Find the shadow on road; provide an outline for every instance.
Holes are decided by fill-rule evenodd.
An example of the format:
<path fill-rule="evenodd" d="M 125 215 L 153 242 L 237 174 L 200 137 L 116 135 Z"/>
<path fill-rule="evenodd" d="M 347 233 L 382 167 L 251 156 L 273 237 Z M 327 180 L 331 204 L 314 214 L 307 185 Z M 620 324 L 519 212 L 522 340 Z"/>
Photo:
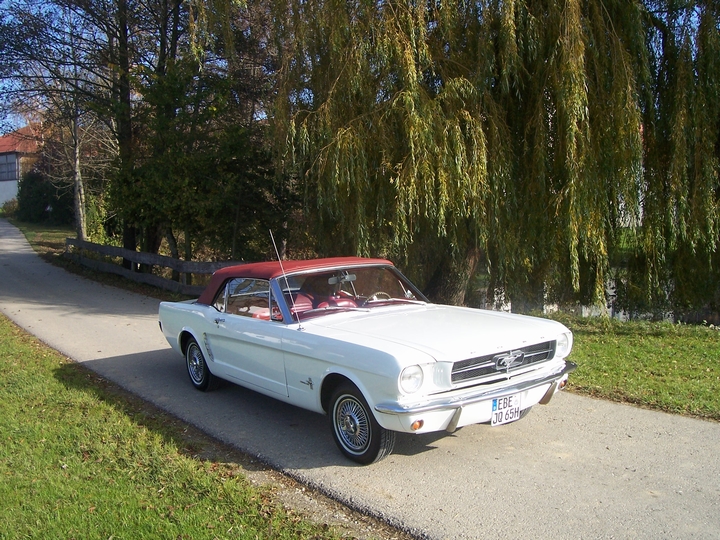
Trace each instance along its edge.
<path fill-rule="evenodd" d="M 342 456 L 334 443 L 326 416 L 292 406 L 224 380 L 215 391 L 206 393 L 195 390 L 188 380 L 183 361 L 167 349 L 63 365 L 56 373 L 56 378 L 66 386 L 87 392 L 121 410 L 139 424 L 186 449 L 188 454 L 206 459 L 231 449 L 220 450 L 210 437 L 252 457 L 244 456 L 243 463 L 259 460 L 278 470 L 307 470 L 331 466 L 360 467 Z M 413 456 L 433 450 L 435 441 L 450 434 L 434 433 L 417 436 L 398 433 L 394 455 Z M 185 440 L 185 422 L 194 427 L 190 443 Z M 123 380 L 122 387 L 108 380 Z"/>

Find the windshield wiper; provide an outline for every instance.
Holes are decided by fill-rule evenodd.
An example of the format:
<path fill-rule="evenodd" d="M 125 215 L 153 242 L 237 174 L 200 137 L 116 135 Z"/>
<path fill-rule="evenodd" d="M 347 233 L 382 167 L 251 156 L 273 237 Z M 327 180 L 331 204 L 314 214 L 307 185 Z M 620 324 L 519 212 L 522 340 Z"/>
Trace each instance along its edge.
<path fill-rule="evenodd" d="M 394 303 L 405 303 L 417 305 L 425 305 L 428 303 L 422 300 L 399 298 L 381 298 L 379 299 L 366 301 L 364 305 L 370 305 L 374 304 L 376 305 L 381 304 Z"/>
<path fill-rule="evenodd" d="M 307 314 L 311 313 L 314 314 L 331 311 L 359 311 L 366 312 L 370 310 L 362 307 L 344 306 L 325 306 L 327 307 L 315 308 L 304 311 L 303 314 Z"/>

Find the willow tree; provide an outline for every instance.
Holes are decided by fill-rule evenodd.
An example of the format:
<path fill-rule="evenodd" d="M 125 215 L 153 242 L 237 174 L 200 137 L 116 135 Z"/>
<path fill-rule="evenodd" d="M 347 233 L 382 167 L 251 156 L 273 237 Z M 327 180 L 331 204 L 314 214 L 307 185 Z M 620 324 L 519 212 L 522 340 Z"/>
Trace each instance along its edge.
<path fill-rule="evenodd" d="M 286 141 L 278 160 L 286 172 L 301 181 L 317 209 L 322 252 L 394 255 L 438 300 L 462 303 L 469 279 L 481 259 L 487 262 L 491 277 L 490 292 L 505 290 L 517 305 L 536 305 L 549 290 L 584 292 L 588 302 L 602 297 L 605 278 L 618 227 L 638 220 L 642 162 L 640 90 L 650 85 L 642 5 L 624 0 L 480 0 L 473 2 L 434 2 L 355 0 L 279 0 L 275 16 L 278 46 L 282 53 L 275 120 L 278 138 Z"/>
<path fill-rule="evenodd" d="M 642 221 L 628 273 L 624 300 L 629 308 L 650 308 L 683 311 L 713 304 L 716 311 L 720 308 L 720 260 L 717 251 L 719 229 L 720 167 L 720 5 L 714 0 L 679 1 L 675 0 L 647 0 L 647 42 L 653 83 L 643 91 L 643 139 L 644 149 Z"/>

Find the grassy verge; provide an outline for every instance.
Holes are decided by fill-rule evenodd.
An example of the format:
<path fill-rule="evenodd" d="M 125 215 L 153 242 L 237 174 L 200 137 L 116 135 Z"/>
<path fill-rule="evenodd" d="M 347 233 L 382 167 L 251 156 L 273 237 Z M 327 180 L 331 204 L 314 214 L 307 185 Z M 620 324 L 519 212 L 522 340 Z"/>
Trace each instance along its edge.
<path fill-rule="evenodd" d="M 272 493 L 249 485 L 241 465 L 226 455 L 218 455 L 215 441 L 191 430 L 186 425 L 135 399 L 45 346 L 0 315 L 0 355 L 6 359 L 0 391 L 0 538 L 195 538 L 336 538 L 325 526 L 309 523 L 273 502 Z"/>
<path fill-rule="evenodd" d="M 577 371 L 571 375 L 569 389 L 575 392 L 621 402 L 627 402 L 654 409 L 720 421 L 720 329 L 713 327 L 644 322 L 621 322 L 604 319 L 573 319 L 562 320 L 573 331 L 575 340 L 572 358 L 578 365 Z"/>
<path fill-rule="evenodd" d="M 38 224 L 26 223 L 11 219 L 11 223 L 20 229 L 34 249 L 42 256 L 56 256 L 61 255 L 64 251 L 66 237 L 75 237 L 75 231 L 71 227 L 65 226 L 55 226 L 44 224 Z"/>

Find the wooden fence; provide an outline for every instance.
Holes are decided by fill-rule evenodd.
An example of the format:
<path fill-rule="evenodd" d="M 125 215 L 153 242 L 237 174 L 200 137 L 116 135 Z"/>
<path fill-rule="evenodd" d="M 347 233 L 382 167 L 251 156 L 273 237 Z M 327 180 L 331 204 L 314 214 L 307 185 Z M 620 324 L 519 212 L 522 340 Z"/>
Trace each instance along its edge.
<path fill-rule="evenodd" d="M 201 262 L 185 261 L 166 256 L 134 251 L 112 246 L 101 245 L 66 237 L 65 257 L 94 270 L 120 275 L 135 282 L 148 284 L 169 291 L 190 296 L 199 296 L 204 289 L 204 285 L 193 285 L 187 284 L 189 274 L 209 275 L 218 269 L 233 264 L 243 264 L 238 262 Z M 132 271 L 119 265 L 97 257 L 86 257 L 86 251 L 106 257 L 120 258 L 131 261 L 134 268 L 138 265 L 148 265 L 165 267 L 180 273 L 180 281 L 175 281 L 153 274 Z"/>

